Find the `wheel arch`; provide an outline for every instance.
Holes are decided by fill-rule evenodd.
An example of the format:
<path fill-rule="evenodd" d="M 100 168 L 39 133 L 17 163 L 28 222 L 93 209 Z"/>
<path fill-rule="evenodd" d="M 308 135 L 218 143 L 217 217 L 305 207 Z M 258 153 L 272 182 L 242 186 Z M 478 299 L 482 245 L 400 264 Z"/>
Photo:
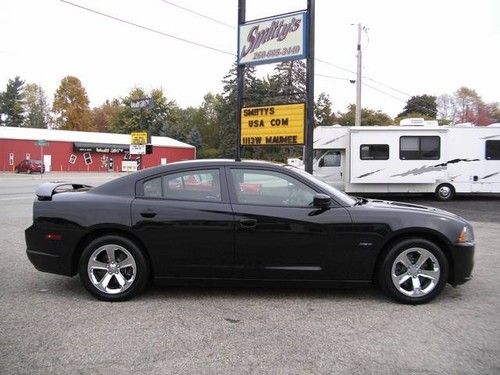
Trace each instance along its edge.
<path fill-rule="evenodd" d="M 121 236 L 131 241 L 138 246 L 138 247 L 144 255 L 146 257 L 150 271 L 150 275 L 154 277 L 154 269 L 149 252 L 143 242 L 136 236 L 128 230 L 120 227 L 102 227 L 93 229 L 80 239 L 76 245 L 72 260 L 72 275 L 77 275 L 78 263 L 85 247 L 92 241 L 100 237 L 111 235 Z"/>
<path fill-rule="evenodd" d="M 407 228 L 407 229 L 395 232 L 382 244 L 380 252 L 378 253 L 372 275 L 372 279 L 375 283 L 378 272 L 386 255 L 395 244 L 404 240 L 415 238 L 428 240 L 440 248 L 443 252 L 448 262 L 449 269 L 448 282 L 453 282 L 454 268 L 453 258 L 451 252 L 450 244 L 446 237 L 437 231 L 426 228 Z"/>

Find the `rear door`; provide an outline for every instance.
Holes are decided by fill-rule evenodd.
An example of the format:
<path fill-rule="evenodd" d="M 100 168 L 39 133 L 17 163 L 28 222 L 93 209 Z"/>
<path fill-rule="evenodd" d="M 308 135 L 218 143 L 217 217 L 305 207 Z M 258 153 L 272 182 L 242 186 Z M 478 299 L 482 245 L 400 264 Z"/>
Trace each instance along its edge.
<path fill-rule="evenodd" d="M 205 168 L 176 171 L 150 178 L 139 182 L 137 188 L 137 196 L 132 205 L 132 217 L 133 229 L 148 249 L 152 259 L 156 277 L 229 277 L 234 260 L 233 234 L 234 228 L 233 215 L 222 170 L 218 168 Z"/>

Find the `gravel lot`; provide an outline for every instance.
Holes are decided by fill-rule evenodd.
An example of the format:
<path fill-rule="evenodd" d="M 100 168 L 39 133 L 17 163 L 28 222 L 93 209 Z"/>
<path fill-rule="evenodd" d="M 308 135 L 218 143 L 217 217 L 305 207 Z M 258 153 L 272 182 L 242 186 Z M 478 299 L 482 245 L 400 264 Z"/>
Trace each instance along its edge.
<path fill-rule="evenodd" d="M 0 374 L 39 373 L 44 374 L 132 372 L 153 373 L 215 373 L 219 374 L 260 373 L 300 373 L 343 374 L 370 373 L 489 374 L 500 373 L 500 249 L 500 196 L 465 197 L 449 203 L 436 202 L 426 196 L 412 197 L 397 196 L 392 199 L 432 205 L 460 214 L 473 223 L 477 241 L 476 263 L 473 280 L 455 289 L 449 286 L 433 303 L 422 306 L 404 306 L 388 300 L 375 288 L 347 290 L 234 288 L 152 287 L 137 299 L 123 303 L 98 302 L 85 292 L 78 279 L 37 272 L 26 258 L 23 230 L 31 224 L 33 189 L 43 180 L 67 178 L 98 185 L 115 175 L 86 174 L 39 176 L 0 174 Z"/>

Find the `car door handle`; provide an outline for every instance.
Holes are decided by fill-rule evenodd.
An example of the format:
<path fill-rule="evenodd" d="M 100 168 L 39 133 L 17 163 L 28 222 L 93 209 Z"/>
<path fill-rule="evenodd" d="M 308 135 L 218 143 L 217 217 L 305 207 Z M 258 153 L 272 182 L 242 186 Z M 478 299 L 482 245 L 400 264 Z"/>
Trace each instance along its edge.
<path fill-rule="evenodd" d="M 145 211 L 140 213 L 141 216 L 145 218 L 152 218 L 156 216 L 156 212 L 155 212 L 151 210 L 147 210 Z"/>
<path fill-rule="evenodd" d="M 253 229 L 255 228 L 257 224 L 257 220 L 253 219 L 241 219 L 240 222 L 240 227 L 244 229 Z"/>

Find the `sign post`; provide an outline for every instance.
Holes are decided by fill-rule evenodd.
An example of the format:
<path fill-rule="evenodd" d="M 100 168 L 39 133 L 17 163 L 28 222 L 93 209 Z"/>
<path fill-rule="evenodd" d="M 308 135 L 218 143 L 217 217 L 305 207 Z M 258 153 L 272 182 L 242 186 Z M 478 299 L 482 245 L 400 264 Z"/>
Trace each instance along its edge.
<path fill-rule="evenodd" d="M 40 139 L 35 142 L 35 145 L 40 146 L 40 159 L 44 170 L 45 170 L 44 157 L 43 147 L 46 146 L 48 146 L 48 142 L 46 140 Z M 41 175 L 43 174 L 42 172 Z"/>

